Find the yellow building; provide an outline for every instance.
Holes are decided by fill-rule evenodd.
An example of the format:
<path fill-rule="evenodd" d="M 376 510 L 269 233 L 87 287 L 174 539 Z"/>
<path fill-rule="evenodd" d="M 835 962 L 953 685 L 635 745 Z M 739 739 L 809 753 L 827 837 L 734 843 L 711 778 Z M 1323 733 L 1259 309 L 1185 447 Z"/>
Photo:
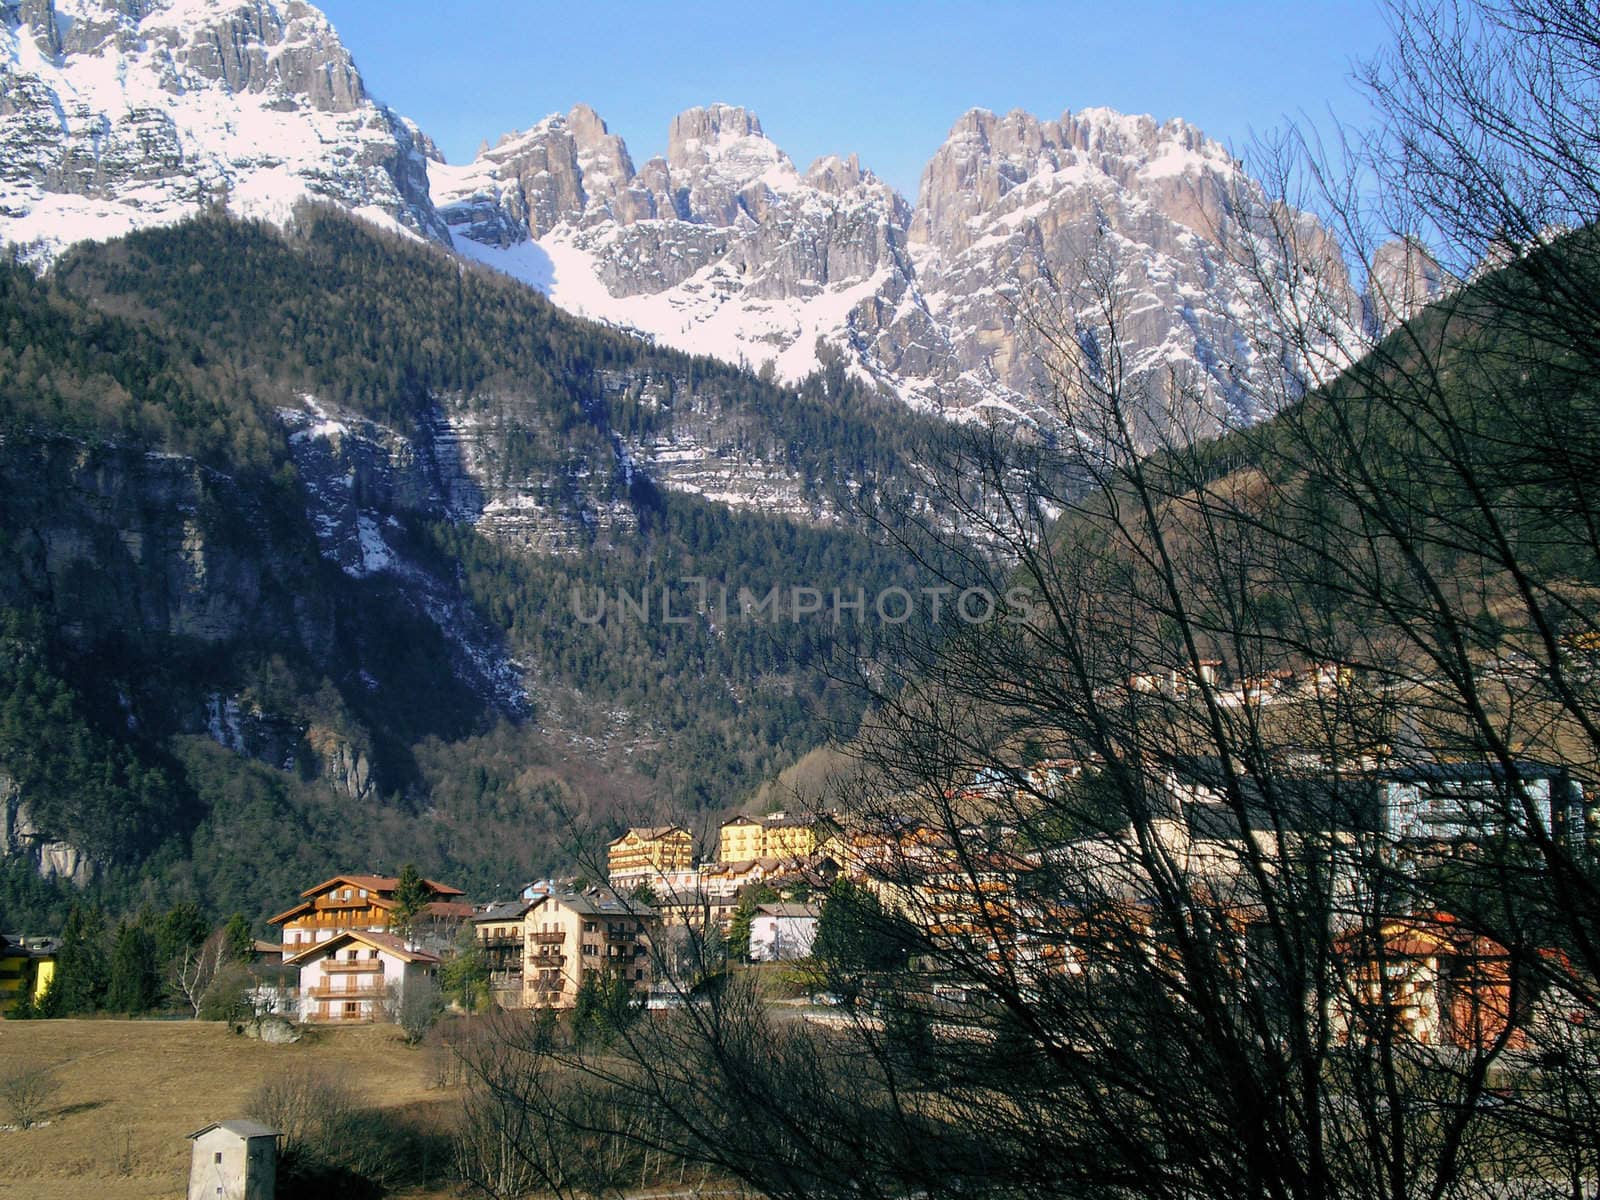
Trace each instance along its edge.
<path fill-rule="evenodd" d="M 55 967 L 54 940 L 41 938 L 16 940 L 0 938 L 0 1015 L 9 1014 L 20 1001 L 27 998 L 36 1004 L 42 1001 L 53 980 Z"/>
<path fill-rule="evenodd" d="M 608 845 L 608 875 L 614 883 L 619 877 L 636 880 L 662 876 L 672 872 L 690 869 L 693 865 L 693 839 L 686 829 L 675 826 L 632 828 Z"/>
<path fill-rule="evenodd" d="M 753 860 L 763 857 L 764 825 L 757 819 L 741 815 L 724 822 L 719 829 L 718 862 L 731 863 Z"/>
<path fill-rule="evenodd" d="M 719 832 L 718 861 L 724 863 L 742 862 L 756 859 L 771 858 L 783 860 L 807 857 L 816 851 L 819 841 L 819 830 L 824 837 L 832 830 L 828 823 L 810 816 L 794 817 L 779 812 L 758 818 L 741 815 L 722 823 Z"/>

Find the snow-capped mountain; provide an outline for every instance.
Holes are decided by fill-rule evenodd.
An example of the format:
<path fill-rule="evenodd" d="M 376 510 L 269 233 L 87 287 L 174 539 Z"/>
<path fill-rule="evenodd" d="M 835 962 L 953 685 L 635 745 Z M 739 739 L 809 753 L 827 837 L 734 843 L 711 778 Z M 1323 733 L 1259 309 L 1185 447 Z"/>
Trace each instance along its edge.
<path fill-rule="evenodd" d="M 671 125 L 667 154 L 635 168 L 626 148 L 591 109 L 581 106 L 502 139 L 465 167 L 429 163 L 434 200 L 462 252 L 525 278 L 568 309 L 636 329 L 676 347 L 760 367 L 770 360 L 781 377 L 798 378 L 814 368 L 817 337 L 839 340 L 854 308 L 892 284 L 915 275 L 906 252 L 910 209 L 895 191 L 850 160 L 822 159 L 803 175 L 744 109 L 717 104 L 681 113 Z"/>
<path fill-rule="evenodd" d="M 1125 316 L 1120 332 L 1125 361 L 1155 377 L 1177 380 L 1214 419 L 1252 419 L 1280 388 L 1282 356 L 1258 362 L 1248 332 L 1265 313 L 1258 279 L 1230 254 L 1248 235 L 1238 214 L 1262 193 L 1222 147 L 1185 123 L 1090 109 L 1049 122 L 1024 113 L 967 112 L 926 167 L 915 207 L 852 158 L 824 157 L 802 173 L 747 110 L 722 104 L 682 112 L 669 128 L 666 154 L 638 165 L 593 109 L 581 105 L 502 139 L 465 165 L 448 165 L 414 124 L 374 100 L 328 19 L 302 0 L 0 0 L 0 236 L 43 263 L 71 243 L 176 220 L 209 205 L 281 221 L 302 198 L 329 200 L 387 227 L 434 239 L 533 284 L 566 309 L 635 330 L 665 344 L 799 379 L 818 366 L 818 342 L 831 344 L 855 373 L 916 407 L 962 417 L 988 411 L 1036 414 L 1047 382 L 1031 321 L 1045 296 L 1072 301 L 1088 259 L 1114 263 Z M 1361 298 L 1348 294 L 1349 324 L 1359 327 Z M 1335 293 L 1350 288 L 1337 261 Z"/>
<path fill-rule="evenodd" d="M 144 226 L 172 222 L 206 205 L 224 203 L 235 213 L 281 220 L 304 197 L 335 202 L 380 223 L 439 239 L 447 238 L 429 200 L 424 155 L 430 147 L 414 126 L 369 97 L 349 53 L 319 9 L 294 0 L 9 0 L 0 7 L 0 238 L 29 247 L 42 260 L 75 241 L 118 236 Z"/>
<path fill-rule="evenodd" d="M 1175 373 L 1224 419 L 1252 418 L 1276 384 L 1262 375 L 1282 367 L 1257 362 L 1247 329 L 1266 312 L 1257 277 L 1229 257 L 1244 233 L 1236 209 L 1241 198 L 1259 211 L 1262 192 L 1220 145 L 1186 124 L 1093 109 L 1046 122 L 1019 111 L 1002 117 L 977 109 L 961 118 L 924 173 L 915 209 L 852 159 L 822 158 L 802 174 L 743 108 L 716 105 L 679 114 L 670 129 L 667 154 L 635 169 L 626 148 L 590 108 L 580 107 L 505 138 L 463 167 L 429 163 L 433 197 L 460 251 L 531 281 L 565 308 L 646 332 L 664 343 L 800 378 L 815 367 L 818 338 L 842 349 L 855 369 L 914 406 L 963 415 L 990 409 L 1035 412 L 1042 388 L 1031 321 L 1039 285 L 1069 296 L 1091 258 L 1114 262 L 1126 318 L 1120 333 L 1135 370 Z M 1352 322 L 1360 320 L 1354 293 L 1347 298 Z"/>

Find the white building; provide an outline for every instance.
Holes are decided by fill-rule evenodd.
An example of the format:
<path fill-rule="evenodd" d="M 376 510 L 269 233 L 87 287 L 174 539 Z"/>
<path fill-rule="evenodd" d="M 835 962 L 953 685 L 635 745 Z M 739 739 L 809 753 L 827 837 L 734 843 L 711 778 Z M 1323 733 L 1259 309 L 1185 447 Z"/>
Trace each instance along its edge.
<path fill-rule="evenodd" d="M 211 1124 L 189 1135 L 193 1144 L 187 1200 L 274 1200 L 278 1131 L 253 1120 L 228 1120 Z"/>
<path fill-rule="evenodd" d="M 755 961 L 787 961 L 809 957 L 815 940 L 820 910 L 809 905 L 782 903 L 759 904 L 752 918 L 750 937 L 750 960 Z"/>
<path fill-rule="evenodd" d="M 411 947 L 393 935 L 361 930 L 346 930 L 287 959 L 285 964 L 300 968 L 299 1020 L 307 1022 L 370 1022 L 387 1019 L 390 1003 L 398 1005 L 407 987 L 434 974 L 439 957 Z"/>

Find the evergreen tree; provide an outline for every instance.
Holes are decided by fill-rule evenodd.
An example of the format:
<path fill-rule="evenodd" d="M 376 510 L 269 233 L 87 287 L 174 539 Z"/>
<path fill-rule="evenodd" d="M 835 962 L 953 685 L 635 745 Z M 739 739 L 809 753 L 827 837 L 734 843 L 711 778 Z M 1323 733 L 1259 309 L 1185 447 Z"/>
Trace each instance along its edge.
<path fill-rule="evenodd" d="M 731 919 L 728 940 L 728 952 L 731 958 L 746 962 L 749 958 L 751 929 L 756 908 L 760 904 L 773 902 L 779 899 L 778 893 L 764 882 L 748 886 L 742 890 Z"/>
<path fill-rule="evenodd" d="M 250 962 L 253 954 L 254 940 L 250 922 L 242 913 L 234 913 L 228 920 L 224 929 L 224 955 L 226 961 L 246 963 Z"/>
<path fill-rule="evenodd" d="M 156 940 L 141 922 L 128 922 L 119 927 L 111 957 L 105 1003 L 107 1010 L 131 1015 L 146 1011 L 157 1004 L 160 994 L 156 960 Z"/>
<path fill-rule="evenodd" d="M 395 906 L 391 914 L 391 932 L 404 939 L 412 937 L 417 920 L 433 898 L 431 891 L 414 863 L 408 861 L 401 870 L 395 891 Z"/>
<path fill-rule="evenodd" d="M 164 914 L 154 930 L 156 961 L 163 966 L 170 963 L 185 951 L 203 943 L 209 930 L 199 905 L 191 901 L 177 903 Z"/>
<path fill-rule="evenodd" d="M 866 972 L 888 971 L 904 966 L 914 935 L 903 919 L 887 911 L 873 892 L 840 876 L 831 887 L 821 912 L 812 954 L 832 974 L 846 977 Z"/>
<path fill-rule="evenodd" d="M 572 1014 L 572 1033 L 580 1042 L 592 1039 L 606 1040 L 626 1026 L 638 1012 L 638 1006 L 628 980 L 618 972 L 609 969 L 602 971 L 586 971 L 581 977 Z"/>
<path fill-rule="evenodd" d="M 444 963 L 439 970 L 439 981 L 445 996 L 470 1013 L 477 1011 L 487 999 L 490 973 L 473 928 L 469 923 L 461 931 L 458 937 L 455 957 Z"/>
<path fill-rule="evenodd" d="M 647 907 L 654 905 L 659 901 L 654 888 L 649 881 L 645 881 L 638 884 L 632 891 L 629 897 L 630 903 Z"/>
<path fill-rule="evenodd" d="M 79 1015 L 95 1011 L 104 1001 L 109 980 L 109 966 L 104 944 L 105 930 L 104 916 L 99 908 L 75 904 L 69 914 L 63 931 L 52 984 L 43 1004 L 45 1015 L 54 1017 Z"/>

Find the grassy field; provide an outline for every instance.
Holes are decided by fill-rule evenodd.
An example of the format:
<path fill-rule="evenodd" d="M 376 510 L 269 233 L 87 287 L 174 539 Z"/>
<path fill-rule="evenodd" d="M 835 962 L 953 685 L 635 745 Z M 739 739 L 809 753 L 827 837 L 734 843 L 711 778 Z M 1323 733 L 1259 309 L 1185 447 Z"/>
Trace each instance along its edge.
<path fill-rule="evenodd" d="M 248 1100 L 261 1084 L 281 1072 L 314 1066 L 346 1081 L 365 1103 L 447 1120 L 456 1100 L 451 1091 L 438 1089 L 429 1051 L 405 1047 L 393 1026 L 368 1026 L 314 1031 L 302 1043 L 269 1046 L 232 1033 L 225 1024 L 179 1021 L 62 1020 L 0 1023 L 0 1076 L 17 1063 L 42 1063 L 54 1068 L 61 1085 L 49 1104 L 48 1124 L 23 1131 L 0 1131 L 0 1196 L 10 1200 L 136 1200 L 183 1197 L 189 1161 L 187 1134 L 215 1120 L 249 1116 Z"/>

